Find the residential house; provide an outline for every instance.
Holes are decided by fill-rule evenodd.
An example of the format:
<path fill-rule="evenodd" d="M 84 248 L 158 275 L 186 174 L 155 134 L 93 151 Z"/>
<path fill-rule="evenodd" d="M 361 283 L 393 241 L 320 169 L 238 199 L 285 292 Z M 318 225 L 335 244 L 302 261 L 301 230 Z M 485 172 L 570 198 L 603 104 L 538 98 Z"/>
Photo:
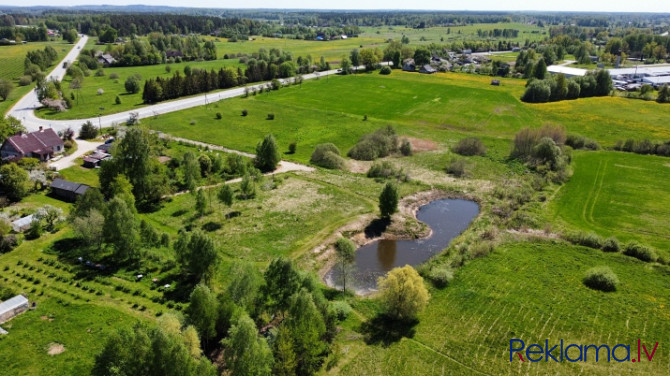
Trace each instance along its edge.
<path fill-rule="evenodd" d="M 0 154 L 3 159 L 18 159 L 26 157 L 38 158 L 41 161 L 46 161 L 50 159 L 55 155 L 62 153 L 64 150 L 64 141 L 58 136 L 54 130 L 50 128 L 44 130 L 41 126 L 38 131 L 30 133 L 25 133 L 21 132 L 8 138 L 0 148 Z"/>
<path fill-rule="evenodd" d="M 50 186 L 52 195 L 61 200 L 70 202 L 74 202 L 78 196 L 83 195 L 91 187 L 87 185 L 81 183 L 71 182 L 58 178 L 54 179 Z"/>
<path fill-rule="evenodd" d="M 427 74 L 432 74 L 437 72 L 437 70 L 430 65 L 428 63 L 420 68 L 420 73 Z"/>
<path fill-rule="evenodd" d="M 404 71 L 414 72 L 416 69 L 416 65 L 414 60 L 412 59 L 408 59 L 403 62 L 402 69 Z"/>
<path fill-rule="evenodd" d="M 116 63 L 116 59 L 112 56 L 109 54 L 100 54 L 102 55 L 98 56 L 98 62 L 104 66 L 107 67 L 115 63 Z"/>

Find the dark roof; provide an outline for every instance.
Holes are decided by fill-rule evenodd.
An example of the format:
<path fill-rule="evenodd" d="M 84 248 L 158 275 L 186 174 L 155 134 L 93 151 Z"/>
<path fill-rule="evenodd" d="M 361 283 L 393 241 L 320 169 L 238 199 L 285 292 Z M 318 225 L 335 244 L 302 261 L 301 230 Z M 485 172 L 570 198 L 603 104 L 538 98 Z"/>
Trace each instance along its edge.
<path fill-rule="evenodd" d="M 9 137 L 6 142 L 9 142 L 15 150 L 24 155 L 30 153 L 35 153 L 42 154 L 52 152 L 55 145 L 63 145 L 63 142 L 52 128 L 45 129 L 30 133 L 22 133 Z"/>
<path fill-rule="evenodd" d="M 437 70 L 431 66 L 427 64 L 421 68 L 421 72 L 424 72 L 433 73 L 437 72 Z"/>
<path fill-rule="evenodd" d="M 109 153 L 109 149 L 113 146 L 112 145 L 111 143 L 107 144 L 102 144 L 98 146 L 97 145 L 97 150 L 100 150 L 104 152 Z"/>
<path fill-rule="evenodd" d="M 62 190 L 75 192 L 82 184 L 68 181 L 59 178 L 55 178 L 49 187 L 53 188 L 60 189 Z"/>
<path fill-rule="evenodd" d="M 79 195 L 83 195 L 90 187 L 88 185 L 82 184 L 75 190 L 75 194 Z"/>

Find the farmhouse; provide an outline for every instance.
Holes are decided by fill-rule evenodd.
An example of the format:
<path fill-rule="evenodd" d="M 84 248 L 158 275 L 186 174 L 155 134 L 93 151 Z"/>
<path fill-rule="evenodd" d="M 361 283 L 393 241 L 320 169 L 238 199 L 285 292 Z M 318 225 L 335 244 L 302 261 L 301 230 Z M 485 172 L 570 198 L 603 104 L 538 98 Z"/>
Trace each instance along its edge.
<path fill-rule="evenodd" d="M 57 178 L 58 179 L 54 179 L 50 186 L 52 194 L 57 198 L 66 201 L 74 202 L 78 196 L 82 195 L 91 187 L 87 185 L 80 183 L 72 182 Z"/>
<path fill-rule="evenodd" d="M 0 323 L 3 323 L 23 313 L 29 309 L 29 302 L 27 298 L 22 295 L 18 295 L 14 297 L 1 303 L 0 304 Z"/>
<path fill-rule="evenodd" d="M 55 155 L 64 152 L 64 143 L 52 128 L 44 129 L 41 127 L 38 131 L 30 133 L 25 133 L 21 132 L 8 138 L 0 148 L 0 154 L 3 159 L 18 159 L 26 157 L 33 157 L 45 162 L 50 159 Z"/>
<path fill-rule="evenodd" d="M 98 56 L 98 62 L 104 66 L 109 66 L 115 63 L 116 61 L 116 59 L 112 56 L 109 54 L 102 54 Z"/>

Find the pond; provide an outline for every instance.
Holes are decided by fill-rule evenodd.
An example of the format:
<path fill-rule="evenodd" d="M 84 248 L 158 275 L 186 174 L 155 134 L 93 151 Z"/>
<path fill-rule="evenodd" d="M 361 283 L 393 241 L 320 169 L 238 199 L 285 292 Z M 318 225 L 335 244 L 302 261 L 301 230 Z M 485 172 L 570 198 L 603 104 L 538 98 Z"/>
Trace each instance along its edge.
<path fill-rule="evenodd" d="M 476 202 L 460 199 L 439 199 L 423 206 L 417 211 L 417 219 L 426 224 L 433 230 L 430 238 L 415 240 L 379 240 L 360 247 L 356 252 L 354 269 L 347 281 L 347 289 L 351 284 L 358 294 L 364 294 L 375 291 L 378 277 L 383 276 L 393 268 L 408 265 L 416 266 L 424 262 L 447 247 L 451 240 L 456 237 L 466 229 L 479 212 L 479 206 Z M 333 268 L 327 272 L 324 280 L 330 286 L 341 286 L 341 273 L 337 268 Z"/>

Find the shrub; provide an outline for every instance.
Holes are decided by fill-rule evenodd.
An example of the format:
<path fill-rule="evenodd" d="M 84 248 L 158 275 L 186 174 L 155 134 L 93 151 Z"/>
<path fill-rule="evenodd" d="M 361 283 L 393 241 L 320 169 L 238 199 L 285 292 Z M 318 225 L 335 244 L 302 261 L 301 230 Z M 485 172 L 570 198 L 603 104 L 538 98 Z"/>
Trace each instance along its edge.
<path fill-rule="evenodd" d="M 268 113 L 267 118 L 267 120 L 274 120 L 275 116 L 274 113 Z"/>
<path fill-rule="evenodd" d="M 372 178 L 396 178 L 402 181 L 405 181 L 409 180 L 408 175 L 404 172 L 402 168 L 397 168 L 387 161 L 382 161 L 380 162 L 374 162 L 370 168 L 367 173 L 367 177 Z"/>
<path fill-rule="evenodd" d="M 410 141 L 406 139 L 404 139 L 401 144 L 400 149 L 401 154 L 404 156 L 409 156 L 413 155 L 413 150 L 412 145 Z"/>
<path fill-rule="evenodd" d="M 603 239 L 595 233 L 590 233 L 574 232 L 567 235 L 567 240 L 574 244 L 580 245 L 596 249 L 601 249 L 603 246 Z"/>
<path fill-rule="evenodd" d="M 248 110 L 244 109 L 241 111 L 241 115 L 244 117 L 246 117 L 248 114 Z"/>
<path fill-rule="evenodd" d="M 26 75 L 19 77 L 19 86 L 27 86 L 31 84 L 32 82 L 32 77 L 27 75 Z"/>
<path fill-rule="evenodd" d="M 634 241 L 630 241 L 625 247 L 623 253 L 628 256 L 634 257 L 642 261 L 649 262 L 654 262 L 658 260 L 658 257 L 655 251 L 651 248 Z"/>
<path fill-rule="evenodd" d="M 613 237 L 608 237 L 603 243 L 602 250 L 605 252 L 618 252 L 621 250 L 621 246 L 617 238 Z"/>
<path fill-rule="evenodd" d="M 453 273 L 452 269 L 447 266 L 437 266 L 439 267 L 432 268 L 429 273 L 427 277 L 436 287 L 441 288 L 446 287 L 450 283 L 453 278 Z"/>
<path fill-rule="evenodd" d="M 340 151 L 334 144 L 330 143 L 317 145 L 310 159 L 310 162 L 318 166 L 330 169 L 342 169 L 345 163 L 343 158 L 340 155 Z"/>
<path fill-rule="evenodd" d="M 104 94 L 104 90 L 102 88 L 98 88 L 100 89 L 97 89 L 97 95 L 100 95 Z"/>
<path fill-rule="evenodd" d="M 479 138 L 471 137 L 460 140 L 452 149 L 456 153 L 465 156 L 484 155 L 486 152 L 486 148 L 483 144 Z"/>
<path fill-rule="evenodd" d="M 465 177 L 467 174 L 467 168 L 466 163 L 464 159 L 454 159 L 447 165 L 446 170 L 447 173 L 455 176 L 456 177 Z"/>
<path fill-rule="evenodd" d="M 129 93 L 135 94 L 139 92 L 141 89 L 141 84 L 139 79 L 135 76 L 131 76 L 126 79 L 126 80 L 124 84 L 125 90 Z"/>
<path fill-rule="evenodd" d="M 81 126 L 80 133 L 80 137 L 85 140 L 92 139 L 96 138 L 98 134 L 98 129 L 93 125 L 91 121 L 87 121 Z"/>
<path fill-rule="evenodd" d="M 597 290 L 608 292 L 616 291 L 619 282 L 618 278 L 614 272 L 608 267 L 604 266 L 598 266 L 600 267 L 595 267 L 588 270 L 582 282 L 588 287 Z"/>
<path fill-rule="evenodd" d="M 565 144 L 577 150 L 581 149 L 594 150 L 600 150 L 600 145 L 596 141 L 586 137 L 579 135 L 573 134 L 569 134 L 566 138 Z"/>
<path fill-rule="evenodd" d="M 216 115 L 216 119 L 218 120 L 222 119 L 222 114 L 219 112 L 217 112 Z"/>
<path fill-rule="evenodd" d="M 295 142 L 293 142 L 289 144 L 288 151 L 289 154 L 295 154 L 295 153 L 297 149 L 297 143 Z"/>
<path fill-rule="evenodd" d="M 387 127 L 379 129 L 373 133 L 364 135 L 354 147 L 348 151 L 348 156 L 357 160 L 373 160 L 377 158 L 382 158 L 398 151 L 398 141 L 395 129 L 391 126 L 387 126 Z"/>
<path fill-rule="evenodd" d="M 121 103 L 121 98 L 117 95 L 115 98 L 115 104 L 120 105 Z"/>
<path fill-rule="evenodd" d="M 333 310 L 334 310 L 339 321 L 342 321 L 346 319 L 350 313 L 351 313 L 352 309 L 350 305 L 344 301 L 336 301 L 332 304 Z"/>
<path fill-rule="evenodd" d="M 95 74 L 96 77 L 101 77 L 105 76 L 105 73 L 103 69 L 101 68 L 97 70 Z"/>
<path fill-rule="evenodd" d="M 390 67 L 388 66 L 383 66 L 380 70 L 380 72 L 379 73 L 383 75 L 390 75 L 392 71 Z"/>

